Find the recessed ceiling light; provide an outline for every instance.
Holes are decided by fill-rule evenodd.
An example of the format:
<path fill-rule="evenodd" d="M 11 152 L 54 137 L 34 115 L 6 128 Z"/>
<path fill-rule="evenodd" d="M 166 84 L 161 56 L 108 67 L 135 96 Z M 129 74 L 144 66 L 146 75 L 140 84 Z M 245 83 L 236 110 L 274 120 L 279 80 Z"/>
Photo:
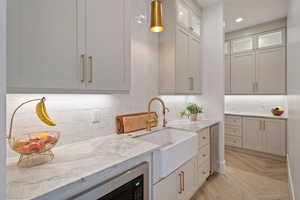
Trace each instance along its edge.
<path fill-rule="evenodd" d="M 234 21 L 237 23 L 244 21 L 243 20 L 243 18 L 239 17 L 241 18 L 238 18 Z"/>

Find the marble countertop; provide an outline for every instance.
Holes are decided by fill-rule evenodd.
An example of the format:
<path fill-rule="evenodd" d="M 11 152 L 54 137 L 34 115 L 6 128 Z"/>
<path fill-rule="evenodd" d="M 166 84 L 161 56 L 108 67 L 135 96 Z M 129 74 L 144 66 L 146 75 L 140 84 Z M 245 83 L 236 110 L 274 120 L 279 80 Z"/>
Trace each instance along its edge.
<path fill-rule="evenodd" d="M 156 150 L 159 146 L 149 143 L 133 139 L 127 136 L 113 135 L 76 143 L 59 147 L 52 149 L 55 155 L 55 159 L 49 163 L 31 168 L 18 168 L 16 165 L 16 160 L 8 162 L 7 171 L 8 195 L 8 199 L 21 200 L 39 198 L 47 193 L 67 185 L 73 184 L 77 182 L 80 183 L 84 178 L 93 176 L 102 172 L 107 169 L 115 167 L 126 161 L 146 154 Z"/>
<path fill-rule="evenodd" d="M 223 114 L 228 115 L 233 115 L 242 116 L 257 117 L 271 118 L 278 119 L 288 119 L 288 116 L 285 114 L 284 114 L 281 116 L 274 116 L 271 112 L 269 113 L 258 113 L 242 112 L 226 112 Z"/>
<path fill-rule="evenodd" d="M 196 121 L 192 121 L 188 119 L 180 119 L 178 120 L 172 121 L 168 123 L 168 127 L 180 129 L 189 131 L 196 132 L 209 127 L 218 123 L 220 122 L 216 120 L 207 120 L 205 119 L 201 120 L 201 119 Z"/>

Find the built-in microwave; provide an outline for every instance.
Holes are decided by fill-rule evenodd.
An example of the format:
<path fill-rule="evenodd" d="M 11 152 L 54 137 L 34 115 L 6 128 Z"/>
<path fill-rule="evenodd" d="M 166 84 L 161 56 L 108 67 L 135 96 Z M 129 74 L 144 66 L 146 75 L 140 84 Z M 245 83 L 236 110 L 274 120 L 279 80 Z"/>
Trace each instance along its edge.
<path fill-rule="evenodd" d="M 142 163 L 142 164 L 132 169 L 127 171 L 124 173 L 109 180 L 86 191 L 75 196 L 70 200 L 149 200 L 149 163 Z"/>

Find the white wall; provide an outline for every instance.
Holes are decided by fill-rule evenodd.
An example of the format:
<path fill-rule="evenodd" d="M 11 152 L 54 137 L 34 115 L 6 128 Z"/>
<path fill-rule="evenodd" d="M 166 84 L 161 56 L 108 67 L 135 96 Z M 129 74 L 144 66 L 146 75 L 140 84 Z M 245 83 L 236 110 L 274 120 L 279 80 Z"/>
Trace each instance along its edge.
<path fill-rule="evenodd" d="M 225 96 L 225 112 L 245 113 L 270 114 L 271 114 L 271 109 L 276 106 L 281 106 L 287 111 L 283 114 L 286 116 L 288 115 L 288 111 L 287 96 L 281 95 L 258 95 L 260 96 L 252 95 L 231 95 L 229 96 Z"/>
<path fill-rule="evenodd" d="M 5 179 L 6 175 L 5 171 L 6 169 L 5 164 L 6 158 L 5 137 L 5 110 L 6 78 L 6 0 L 0 0 L 0 199 L 3 200 L 7 197 L 5 197 L 6 189 L 6 183 Z"/>
<path fill-rule="evenodd" d="M 221 124 L 219 136 L 219 155 L 220 171 L 224 171 L 224 132 L 223 128 L 224 116 L 224 81 L 225 76 L 224 73 L 224 49 L 223 47 L 224 43 L 223 10 L 223 6 L 221 3 L 216 5 L 209 7 L 203 10 L 203 18 L 202 47 L 202 52 L 203 78 L 203 99 L 210 117 L 220 120 Z"/>
<path fill-rule="evenodd" d="M 300 136 L 299 132 L 300 128 L 300 81 L 299 77 L 300 73 L 300 66 L 299 68 L 300 59 L 299 55 L 300 49 L 300 0 L 289 0 L 290 6 L 289 4 L 288 25 L 287 31 L 288 33 L 288 39 L 287 43 L 288 47 L 287 52 L 288 68 L 287 72 L 288 78 L 288 103 L 289 109 L 288 132 L 288 157 L 289 155 L 290 182 L 295 192 L 295 200 L 300 198 L 300 140 Z"/>

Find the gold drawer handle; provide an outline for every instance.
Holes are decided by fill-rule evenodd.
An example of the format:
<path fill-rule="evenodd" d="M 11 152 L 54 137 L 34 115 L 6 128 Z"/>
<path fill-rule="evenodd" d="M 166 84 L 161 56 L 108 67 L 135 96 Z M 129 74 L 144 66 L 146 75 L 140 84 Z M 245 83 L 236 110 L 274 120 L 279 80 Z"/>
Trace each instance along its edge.
<path fill-rule="evenodd" d="M 203 154 L 202 157 L 206 157 L 206 154 Z"/>
<path fill-rule="evenodd" d="M 207 173 L 204 171 L 201 173 L 204 175 Z"/>
<path fill-rule="evenodd" d="M 202 137 L 203 140 L 207 139 L 205 138 L 207 137 Z"/>

